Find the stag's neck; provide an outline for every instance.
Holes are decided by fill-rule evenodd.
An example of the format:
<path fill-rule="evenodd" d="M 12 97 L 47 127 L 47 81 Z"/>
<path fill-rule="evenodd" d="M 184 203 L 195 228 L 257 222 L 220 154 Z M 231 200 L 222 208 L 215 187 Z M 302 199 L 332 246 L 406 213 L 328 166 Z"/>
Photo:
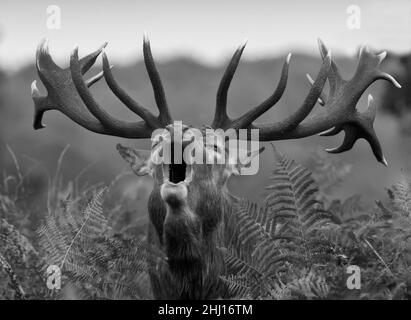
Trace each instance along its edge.
<path fill-rule="evenodd" d="M 217 227 L 208 232 L 197 223 L 198 212 L 194 214 L 190 212 L 184 213 L 180 212 L 176 219 L 175 213 L 171 212 L 172 208 L 163 208 L 157 211 L 157 215 L 151 219 L 149 235 L 149 241 L 163 249 L 168 258 L 168 264 L 162 268 L 159 276 L 157 271 L 152 273 L 152 280 L 153 292 L 157 291 L 156 296 L 162 298 L 202 299 L 211 298 L 217 298 L 221 290 L 221 281 L 219 277 L 224 271 L 224 261 L 221 247 L 225 246 L 227 218 L 239 200 L 225 189 L 219 191 L 218 207 L 221 212 Z M 164 287 L 175 288 L 172 292 L 164 293 Z M 153 199 L 152 204 L 158 206 L 159 202 Z M 187 216 L 192 216 L 193 220 L 187 219 Z M 191 224 L 191 228 L 187 228 L 187 224 Z M 206 215 L 209 212 L 201 212 Z M 171 224 L 167 221 L 169 217 Z"/>

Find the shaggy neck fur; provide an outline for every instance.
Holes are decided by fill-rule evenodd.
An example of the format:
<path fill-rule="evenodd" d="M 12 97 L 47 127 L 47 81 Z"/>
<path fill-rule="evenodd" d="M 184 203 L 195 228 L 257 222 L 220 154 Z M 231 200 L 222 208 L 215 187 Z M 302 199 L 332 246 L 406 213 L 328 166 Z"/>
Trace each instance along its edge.
<path fill-rule="evenodd" d="M 156 298 L 165 299 L 173 298 L 178 299 L 195 299 L 218 298 L 221 293 L 221 282 L 219 278 L 224 268 L 222 253 L 218 249 L 223 243 L 224 216 L 232 206 L 233 197 L 225 190 L 220 190 L 206 183 L 190 190 L 190 197 L 185 204 L 172 206 L 165 204 L 160 195 L 159 188 L 154 188 L 149 201 L 149 212 L 152 226 L 149 231 L 149 239 L 152 244 L 158 244 L 164 251 L 168 258 L 168 265 L 161 268 L 160 273 L 154 271 L 151 276 L 153 291 Z M 196 199 L 195 203 L 189 199 Z"/>

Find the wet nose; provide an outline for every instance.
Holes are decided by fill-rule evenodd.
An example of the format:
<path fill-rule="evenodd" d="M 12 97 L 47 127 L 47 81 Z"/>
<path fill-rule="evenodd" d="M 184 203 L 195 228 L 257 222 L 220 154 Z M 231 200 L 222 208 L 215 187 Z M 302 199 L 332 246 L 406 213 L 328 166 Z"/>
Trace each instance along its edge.
<path fill-rule="evenodd" d="M 162 198 L 169 206 L 173 208 L 182 206 L 186 203 L 187 199 L 187 187 L 185 183 L 181 182 L 176 184 L 172 183 L 165 183 L 161 186 L 160 193 Z"/>

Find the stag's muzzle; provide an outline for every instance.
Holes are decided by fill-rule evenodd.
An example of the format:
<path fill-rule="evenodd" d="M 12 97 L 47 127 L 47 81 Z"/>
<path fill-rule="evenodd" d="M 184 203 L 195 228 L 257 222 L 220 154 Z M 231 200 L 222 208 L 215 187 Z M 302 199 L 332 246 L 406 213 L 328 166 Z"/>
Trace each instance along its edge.
<path fill-rule="evenodd" d="M 183 206 L 187 201 L 187 193 L 188 195 L 187 184 L 183 181 L 182 181 L 178 183 L 174 183 L 167 181 L 162 184 L 160 192 L 161 193 L 161 197 L 170 207 L 175 208 Z"/>

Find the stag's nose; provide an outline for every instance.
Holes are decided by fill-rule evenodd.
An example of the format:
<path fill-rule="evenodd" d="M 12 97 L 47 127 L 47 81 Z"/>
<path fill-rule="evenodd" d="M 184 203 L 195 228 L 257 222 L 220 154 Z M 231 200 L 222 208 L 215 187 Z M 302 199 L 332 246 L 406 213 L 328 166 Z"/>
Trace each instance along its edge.
<path fill-rule="evenodd" d="M 175 208 L 183 206 L 186 202 L 187 198 L 187 187 L 186 182 L 182 181 L 178 183 L 173 183 L 167 182 L 162 185 L 160 191 L 161 197 L 170 207 Z"/>

